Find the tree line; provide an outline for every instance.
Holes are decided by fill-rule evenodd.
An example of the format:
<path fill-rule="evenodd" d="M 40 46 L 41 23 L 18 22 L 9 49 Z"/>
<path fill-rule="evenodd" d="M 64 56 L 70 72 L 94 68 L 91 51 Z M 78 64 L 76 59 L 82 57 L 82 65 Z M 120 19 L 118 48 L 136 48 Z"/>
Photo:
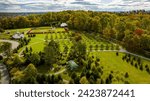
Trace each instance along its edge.
<path fill-rule="evenodd" d="M 29 27 L 48 26 L 52 26 L 59 27 L 62 22 L 66 22 L 67 23 L 69 28 L 74 30 L 81 31 L 85 31 L 89 33 L 93 33 L 93 32 L 98 34 L 109 40 L 118 42 L 122 45 L 128 50 L 134 52 L 138 52 L 150 57 L 150 51 L 149 53 L 150 47 L 150 31 L 149 33 L 150 27 L 150 17 L 149 13 L 143 12 L 145 13 L 139 12 L 133 12 L 129 13 L 125 12 L 117 13 L 107 12 L 103 12 L 83 11 L 63 11 L 61 12 L 51 12 L 43 14 L 37 14 L 35 15 L 33 14 L 25 16 L 6 17 L 2 17 L 0 20 L 0 29 L 9 29 L 22 28 Z"/>

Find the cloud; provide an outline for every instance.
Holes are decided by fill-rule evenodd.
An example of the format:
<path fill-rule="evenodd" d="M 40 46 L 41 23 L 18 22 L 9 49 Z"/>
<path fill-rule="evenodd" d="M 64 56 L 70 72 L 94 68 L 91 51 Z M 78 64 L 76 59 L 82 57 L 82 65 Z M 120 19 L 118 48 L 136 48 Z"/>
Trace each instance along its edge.
<path fill-rule="evenodd" d="M 0 3 L 0 12 L 25 12 L 30 11 L 34 12 L 49 11 L 54 11 L 71 10 L 85 10 L 102 11 L 121 11 L 136 10 L 141 9 L 150 10 L 150 0 L 1 0 Z"/>

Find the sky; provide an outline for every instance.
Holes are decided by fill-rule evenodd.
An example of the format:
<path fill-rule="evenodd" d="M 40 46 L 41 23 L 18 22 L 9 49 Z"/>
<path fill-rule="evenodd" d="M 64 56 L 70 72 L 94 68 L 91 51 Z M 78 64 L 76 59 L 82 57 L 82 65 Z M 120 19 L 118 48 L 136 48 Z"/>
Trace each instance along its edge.
<path fill-rule="evenodd" d="M 72 10 L 84 10 L 101 11 L 122 11 L 139 10 L 143 9 L 146 10 L 150 10 L 150 0 L 0 0 L 0 12 L 40 12 L 55 11 Z"/>

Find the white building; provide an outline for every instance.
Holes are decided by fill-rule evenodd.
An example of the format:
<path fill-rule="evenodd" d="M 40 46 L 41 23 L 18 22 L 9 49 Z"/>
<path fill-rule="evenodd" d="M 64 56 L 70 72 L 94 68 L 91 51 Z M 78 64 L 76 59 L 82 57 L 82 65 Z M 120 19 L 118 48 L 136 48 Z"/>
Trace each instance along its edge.
<path fill-rule="evenodd" d="M 19 39 L 24 38 L 24 34 L 21 34 L 18 32 L 16 33 L 11 37 L 14 39 Z"/>
<path fill-rule="evenodd" d="M 59 26 L 64 27 L 66 27 L 69 26 L 65 23 L 63 23 Z"/>

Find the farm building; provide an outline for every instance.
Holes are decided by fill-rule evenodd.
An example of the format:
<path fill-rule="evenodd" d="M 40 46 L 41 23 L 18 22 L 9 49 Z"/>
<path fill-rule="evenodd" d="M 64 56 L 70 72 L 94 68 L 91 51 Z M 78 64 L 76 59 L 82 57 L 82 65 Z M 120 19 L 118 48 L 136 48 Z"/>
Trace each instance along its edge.
<path fill-rule="evenodd" d="M 24 38 L 24 34 L 22 34 L 18 32 L 16 33 L 11 37 L 14 39 L 19 39 Z"/>

